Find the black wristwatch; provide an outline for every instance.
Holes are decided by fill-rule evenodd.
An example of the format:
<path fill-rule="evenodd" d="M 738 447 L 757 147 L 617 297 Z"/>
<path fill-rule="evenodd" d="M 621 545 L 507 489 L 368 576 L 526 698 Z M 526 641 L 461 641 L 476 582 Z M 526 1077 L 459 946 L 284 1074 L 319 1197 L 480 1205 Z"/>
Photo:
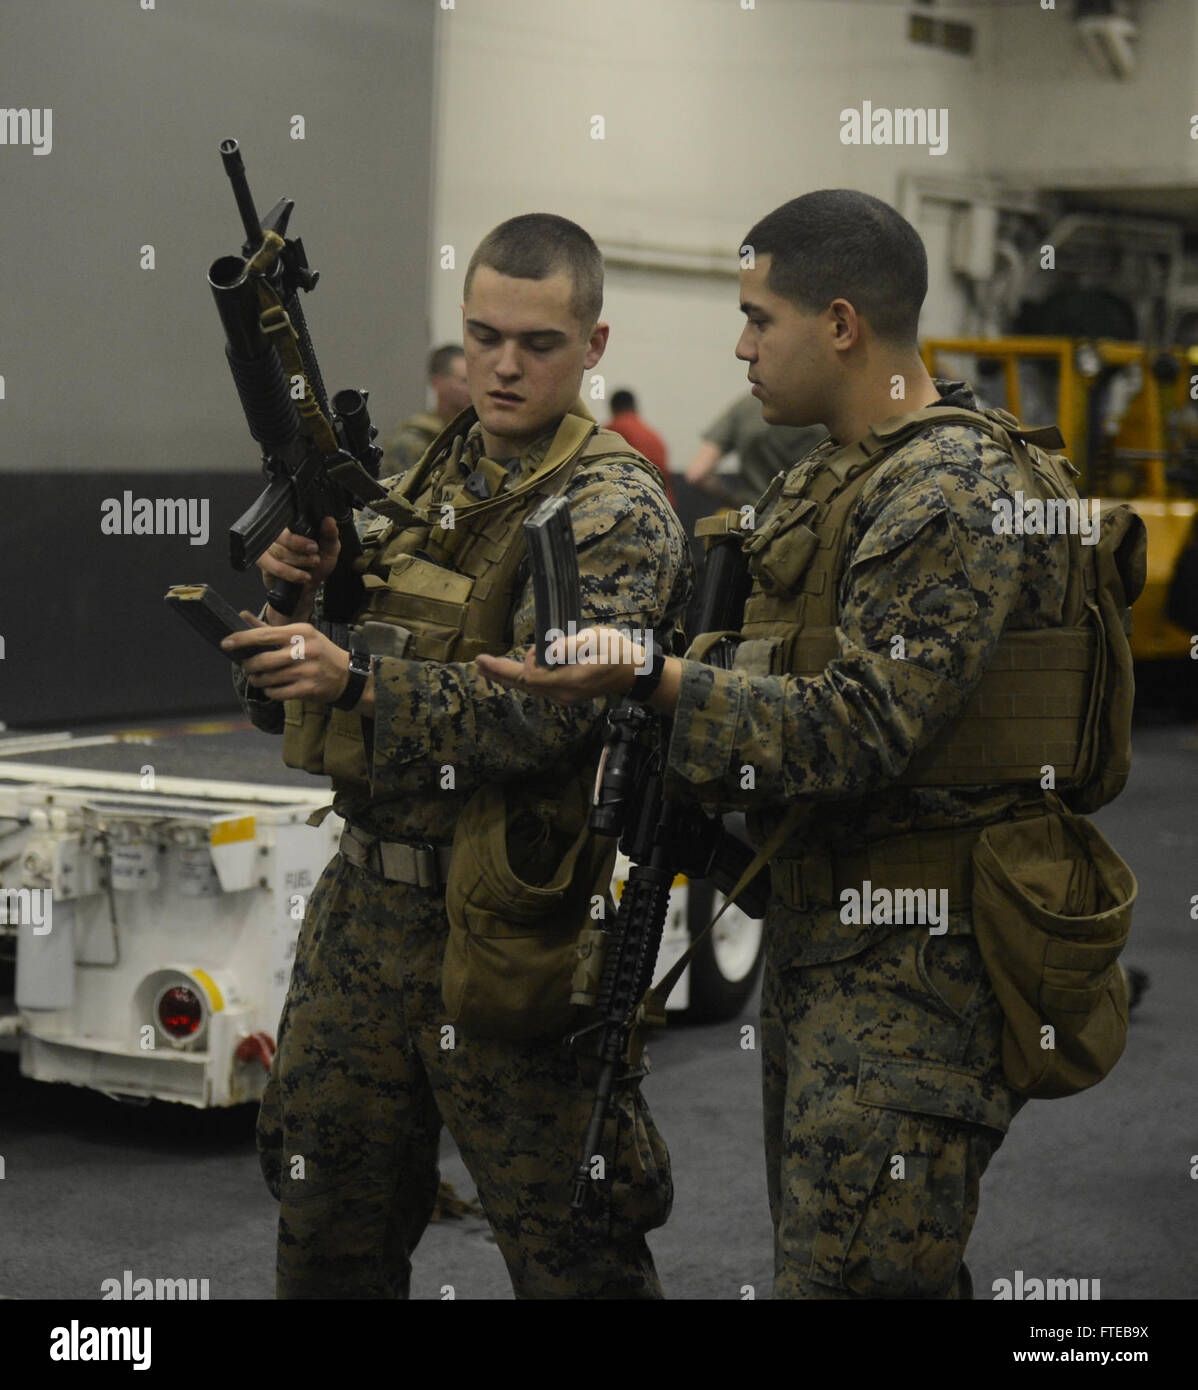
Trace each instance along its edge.
<path fill-rule="evenodd" d="M 330 702 L 332 709 L 351 710 L 359 703 L 371 670 L 370 653 L 360 638 L 355 637 L 352 641 L 350 649 L 349 672 L 348 682 L 343 693 L 335 700 Z"/>
<path fill-rule="evenodd" d="M 651 639 L 647 639 L 649 644 L 650 668 L 647 672 L 637 674 L 626 696 L 640 703 L 646 703 L 658 688 L 662 678 L 666 657 L 664 652 L 653 643 Z"/>

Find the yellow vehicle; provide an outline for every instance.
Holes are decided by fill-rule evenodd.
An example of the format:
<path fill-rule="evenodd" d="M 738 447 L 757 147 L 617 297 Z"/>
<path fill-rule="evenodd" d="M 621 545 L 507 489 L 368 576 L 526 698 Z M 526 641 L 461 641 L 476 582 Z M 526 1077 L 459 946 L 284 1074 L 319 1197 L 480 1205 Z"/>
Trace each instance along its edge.
<path fill-rule="evenodd" d="M 1033 336 L 993 338 L 930 338 L 921 347 L 925 365 L 934 376 L 969 381 L 985 405 L 1002 407 L 1030 426 L 1057 422 L 1065 438 L 1065 452 L 1080 471 L 1079 492 L 1103 500 L 1131 502 L 1145 521 L 1148 535 L 1147 583 L 1135 607 L 1131 648 L 1137 661 L 1190 657 L 1191 633 L 1165 618 L 1166 598 L 1179 555 L 1190 536 L 1198 506 L 1198 405 L 1190 396 L 1198 386 L 1198 349 L 1153 349 L 1131 342 Z"/>

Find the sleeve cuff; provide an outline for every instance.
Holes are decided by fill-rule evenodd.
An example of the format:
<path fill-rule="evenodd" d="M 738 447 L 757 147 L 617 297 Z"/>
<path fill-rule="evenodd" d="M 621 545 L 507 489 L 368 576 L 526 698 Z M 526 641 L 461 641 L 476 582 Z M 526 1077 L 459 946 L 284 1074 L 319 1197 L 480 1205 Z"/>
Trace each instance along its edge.
<path fill-rule="evenodd" d="M 408 764 L 427 757 L 430 747 L 430 712 L 435 694 L 430 685 L 435 670 L 430 662 L 399 657 L 375 656 L 371 659 L 375 697 L 372 783 L 375 793 L 397 789 L 396 775 Z"/>
<path fill-rule="evenodd" d="M 675 711 L 667 761 L 670 770 L 693 786 L 701 787 L 720 781 L 727 775 L 740 721 L 743 684 L 737 675 L 683 659 L 678 703 Z"/>

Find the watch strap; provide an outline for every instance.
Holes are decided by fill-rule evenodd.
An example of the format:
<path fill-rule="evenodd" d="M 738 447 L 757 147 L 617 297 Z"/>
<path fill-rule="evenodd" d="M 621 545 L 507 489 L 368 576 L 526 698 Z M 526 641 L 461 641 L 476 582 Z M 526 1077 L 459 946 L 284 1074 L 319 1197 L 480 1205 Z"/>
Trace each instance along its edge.
<path fill-rule="evenodd" d="M 359 703 L 371 670 L 370 654 L 360 636 L 351 638 L 349 669 L 347 685 L 342 693 L 337 699 L 330 702 L 332 708 L 350 711 Z"/>
<path fill-rule="evenodd" d="M 650 666 L 649 670 L 636 676 L 627 694 L 629 698 L 641 703 L 648 701 L 656 690 L 661 682 L 666 657 L 664 652 L 649 640 L 650 644 Z"/>

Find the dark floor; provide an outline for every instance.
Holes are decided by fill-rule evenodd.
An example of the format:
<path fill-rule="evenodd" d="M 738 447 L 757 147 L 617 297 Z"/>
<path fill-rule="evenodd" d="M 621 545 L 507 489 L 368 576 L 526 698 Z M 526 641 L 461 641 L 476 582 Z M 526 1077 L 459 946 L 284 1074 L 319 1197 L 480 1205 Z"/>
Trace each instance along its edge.
<path fill-rule="evenodd" d="M 1198 731 L 1172 724 L 1137 731 L 1135 774 L 1124 796 L 1094 817 L 1137 874 L 1141 891 L 1125 962 L 1147 970 L 1151 987 L 1135 1016 L 1127 1053 L 1112 1076 L 1096 1089 L 1070 1100 L 1029 1103 L 991 1166 L 969 1255 L 977 1298 L 990 1298 L 994 1280 L 1016 1275 L 1100 1279 L 1102 1299 L 1191 1299 L 1198 1295 L 1194 1180 L 1198 977 L 1191 900 L 1198 900 Z M 269 1299 L 272 1295 L 274 1206 L 259 1178 L 252 1146 L 252 1113 L 204 1113 L 159 1104 L 138 1111 L 72 1088 L 36 1084 L 17 1077 L 16 1057 L 0 1054 L 0 1295 L 15 1298 L 98 1298 L 103 1278 L 132 1276 L 208 1278 L 213 1299 Z M 654 1072 L 645 1089 L 672 1150 L 677 1191 L 673 1217 L 651 1240 L 667 1294 L 674 1299 L 741 1298 L 744 1285 L 768 1298 L 773 1262 L 761 1156 L 758 1052 L 742 1050 L 740 1028 L 740 1022 L 671 1029 L 653 1043 Z M 448 1284 L 459 1298 L 510 1298 L 505 1268 L 479 1218 L 434 1225 L 416 1254 L 415 1297 L 439 1300 Z M 442 1172 L 465 1194 L 472 1188 L 457 1154 L 447 1147 Z"/>

